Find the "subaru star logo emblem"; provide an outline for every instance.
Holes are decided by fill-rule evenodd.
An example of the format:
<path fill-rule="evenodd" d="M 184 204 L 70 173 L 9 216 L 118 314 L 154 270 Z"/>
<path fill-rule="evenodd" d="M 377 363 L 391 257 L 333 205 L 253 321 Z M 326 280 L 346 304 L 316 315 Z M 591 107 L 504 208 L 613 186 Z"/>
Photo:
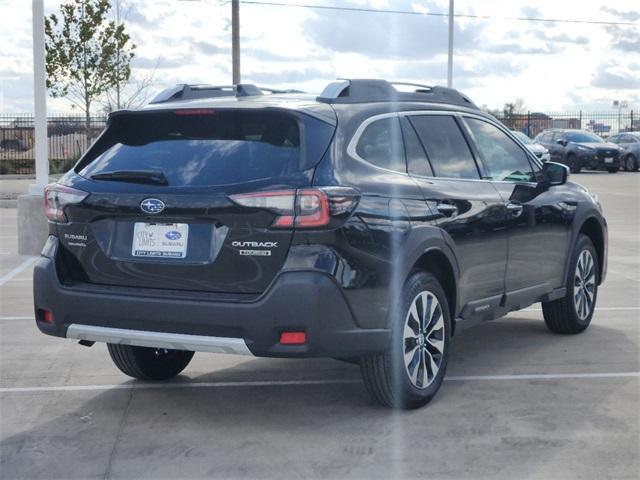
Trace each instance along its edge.
<path fill-rule="evenodd" d="M 153 198 L 147 198 L 141 202 L 140 207 L 143 212 L 150 214 L 157 214 L 161 212 L 165 209 L 165 204 L 161 200 Z"/>

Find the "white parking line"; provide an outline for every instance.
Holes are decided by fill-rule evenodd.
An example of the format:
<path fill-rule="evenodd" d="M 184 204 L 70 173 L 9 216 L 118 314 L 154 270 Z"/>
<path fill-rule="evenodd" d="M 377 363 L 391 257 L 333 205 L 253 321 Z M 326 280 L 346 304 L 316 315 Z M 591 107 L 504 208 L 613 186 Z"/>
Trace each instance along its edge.
<path fill-rule="evenodd" d="M 31 265 L 40 257 L 35 256 L 30 258 L 29 258 L 23 262 L 15 268 L 0 278 L 0 286 L 4 284 L 12 279 L 26 269 Z"/>
<path fill-rule="evenodd" d="M 636 311 L 640 310 L 640 307 L 596 307 L 595 311 Z M 543 310 L 540 308 L 530 308 L 526 309 L 520 310 L 522 312 L 539 312 Z M 511 313 L 517 313 L 517 311 L 515 311 Z"/>
<path fill-rule="evenodd" d="M 596 311 L 639 311 L 640 307 L 596 307 Z M 35 318 L 32 316 L 8 316 L 6 317 L 0 317 L 0 321 L 5 320 L 32 320 Z M 540 312 L 543 310 L 538 308 L 539 309 L 525 309 L 519 311 L 521 312 Z M 18 281 L 27 281 L 25 280 L 15 280 Z M 517 312 L 511 312 L 516 314 Z"/>
<path fill-rule="evenodd" d="M 104 385 L 81 385 L 59 386 L 25 387 L 14 387 L 0 388 L 0 393 L 28 393 L 70 391 L 87 391 L 120 390 L 197 388 L 218 388 L 292 386 L 325 385 L 338 384 L 350 384 L 361 383 L 361 379 L 335 379 L 333 380 L 298 380 L 264 381 L 247 381 L 176 383 L 139 383 Z M 445 377 L 445 381 L 494 381 L 517 380 L 543 380 L 621 378 L 640 378 L 640 372 L 611 372 L 607 373 L 580 373 L 558 374 L 533 374 L 499 375 L 457 376 Z"/>

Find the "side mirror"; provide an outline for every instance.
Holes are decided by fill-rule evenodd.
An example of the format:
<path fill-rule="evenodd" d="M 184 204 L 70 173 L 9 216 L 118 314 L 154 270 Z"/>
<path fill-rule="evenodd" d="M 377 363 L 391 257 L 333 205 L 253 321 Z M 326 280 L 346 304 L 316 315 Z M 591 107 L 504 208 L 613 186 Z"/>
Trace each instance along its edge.
<path fill-rule="evenodd" d="M 545 162 L 542 167 L 544 178 L 544 182 L 549 186 L 553 186 L 562 185 L 566 183 L 569 175 L 569 168 L 562 164 L 554 162 Z"/>
<path fill-rule="evenodd" d="M 567 141 L 563 139 L 559 139 L 555 142 L 560 145 L 565 146 L 567 145 Z"/>

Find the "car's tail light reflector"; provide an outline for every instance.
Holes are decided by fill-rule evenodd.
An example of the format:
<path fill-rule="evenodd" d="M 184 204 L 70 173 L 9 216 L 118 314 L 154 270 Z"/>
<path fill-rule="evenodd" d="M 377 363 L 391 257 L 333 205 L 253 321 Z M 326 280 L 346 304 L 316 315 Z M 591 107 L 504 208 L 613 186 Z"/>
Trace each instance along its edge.
<path fill-rule="evenodd" d="M 55 183 L 46 186 L 44 191 L 45 213 L 48 220 L 58 222 L 66 222 L 66 217 L 64 211 L 65 207 L 71 204 L 76 204 L 82 202 L 89 194 L 86 192 L 75 189 Z"/>
<path fill-rule="evenodd" d="M 280 344 L 287 345 L 302 345 L 306 343 L 306 332 L 297 332 L 293 331 L 291 332 L 282 332 L 280 336 Z"/>
<path fill-rule="evenodd" d="M 42 322 L 49 323 L 49 324 L 53 323 L 53 316 L 51 311 L 50 310 L 42 309 L 38 309 L 37 313 L 38 315 L 38 319 Z"/>

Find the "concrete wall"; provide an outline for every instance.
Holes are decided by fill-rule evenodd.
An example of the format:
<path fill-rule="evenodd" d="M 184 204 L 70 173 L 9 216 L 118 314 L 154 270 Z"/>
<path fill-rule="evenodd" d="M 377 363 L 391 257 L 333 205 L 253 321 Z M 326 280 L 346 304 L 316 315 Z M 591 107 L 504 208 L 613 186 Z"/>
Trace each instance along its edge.
<path fill-rule="evenodd" d="M 48 235 L 48 224 L 44 210 L 44 201 L 42 195 L 20 195 L 17 200 L 18 244 L 18 253 L 25 255 L 39 255 Z"/>

